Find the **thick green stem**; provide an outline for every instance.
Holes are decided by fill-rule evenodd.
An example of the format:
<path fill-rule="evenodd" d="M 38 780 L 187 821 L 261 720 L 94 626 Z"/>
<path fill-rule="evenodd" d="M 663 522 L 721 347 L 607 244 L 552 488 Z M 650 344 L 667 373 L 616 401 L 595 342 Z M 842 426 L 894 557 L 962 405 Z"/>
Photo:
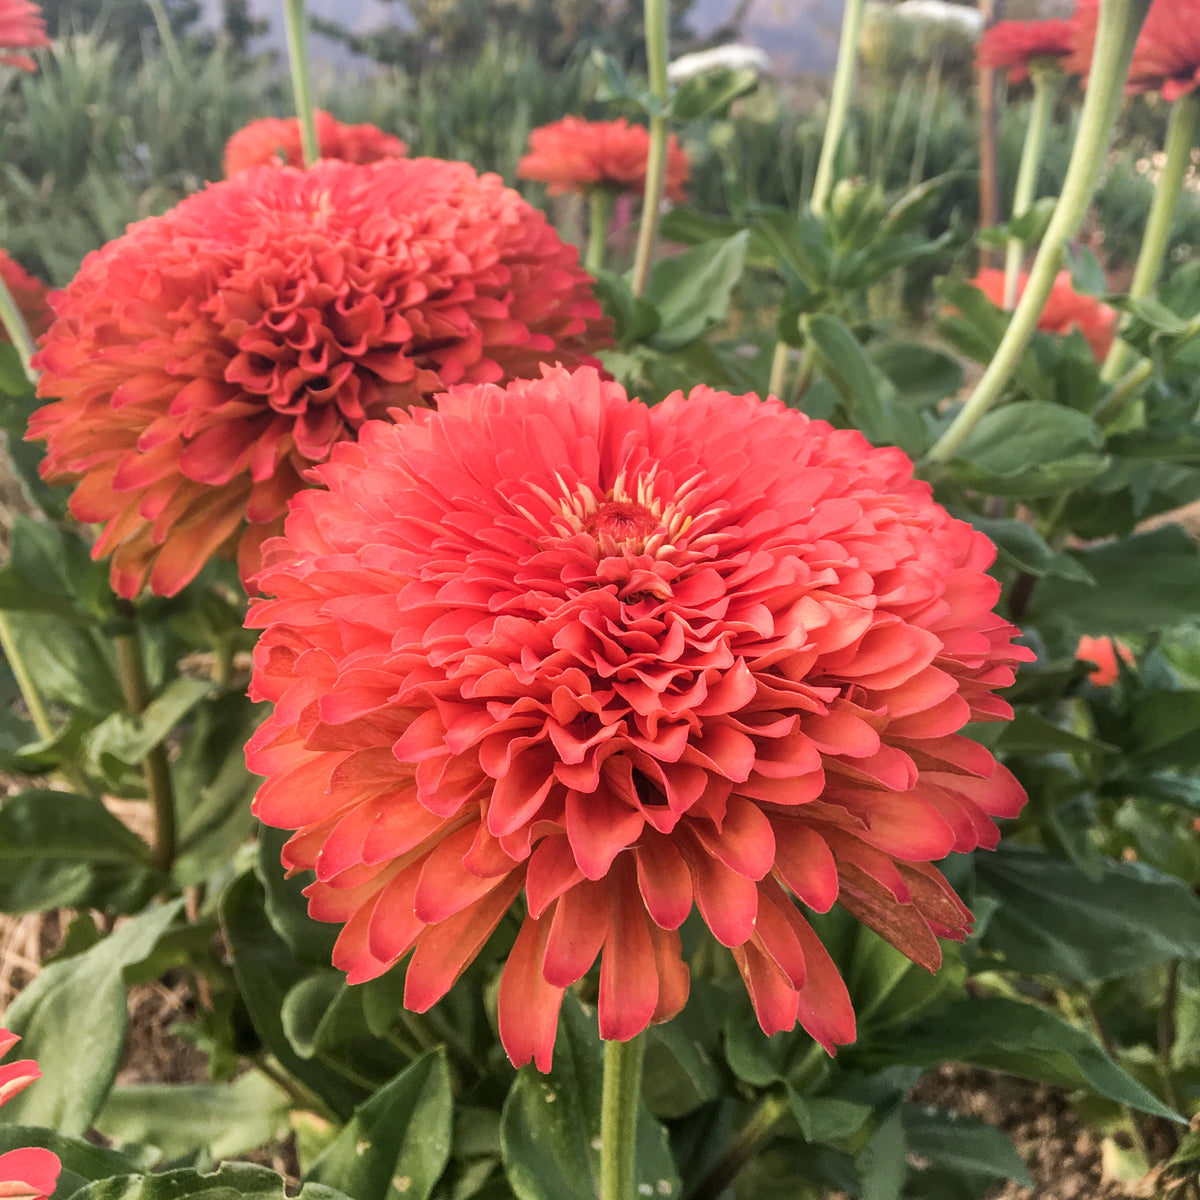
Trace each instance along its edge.
<path fill-rule="evenodd" d="M 160 742 L 148 752 L 142 764 L 147 796 L 153 807 L 155 827 L 155 840 L 153 848 L 153 863 L 164 872 L 168 872 L 174 862 L 176 851 L 176 818 L 173 786 L 165 747 Z M 150 696 L 143 663 L 140 641 L 135 624 L 132 632 L 117 635 L 114 640 L 117 657 L 119 677 L 128 712 L 133 716 L 141 714 L 150 702 Z M 133 605 L 121 603 L 124 615 L 132 621 L 134 616 Z"/>
<path fill-rule="evenodd" d="M 1014 220 L 1026 214 L 1032 206 L 1036 190 L 1037 176 L 1055 98 L 1062 75 L 1057 68 L 1035 68 L 1031 72 L 1034 91 L 1024 145 L 1013 200 L 1011 216 Z M 1020 267 L 1025 253 L 1025 241 L 1018 237 L 1011 237 L 1007 243 L 1003 300 L 1003 308 L 1010 310 L 1016 305 Z"/>
<path fill-rule="evenodd" d="M 760 1102 L 747 1122 L 730 1142 L 723 1153 L 688 1196 L 688 1200 L 717 1200 L 728 1188 L 743 1168 L 769 1140 L 777 1124 L 791 1108 L 788 1099 L 784 1093 L 768 1093 Z"/>
<path fill-rule="evenodd" d="M 768 386 L 768 394 L 786 402 L 785 392 L 790 354 L 790 346 L 781 339 L 776 344 L 773 355 Z"/>
<path fill-rule="evenodd" d="M 0 644 L 29 713 L 33 724 L 39 735 L 45 741 L 50 741 L 55 734 L 34 682 L 20 653 L 6 613 L 0 613 Z"/>
<path fill-rule="evenodd" d="M 837 63 L 830 101 L 830 107 L 810 203 L 811 208 L 817 215 L 822 215 L 834 182 L 834 168 L 848 109 L 857 61 L 857 48 L 865 0 L 846 0 Z"/>
<path fill-rule="evenodd" d="M 606 249 L 608 229 L 612 212 L 614 195 L 610 190 L 603 188 L 595 188 L 590 195 L 589 233 L 584 265 L 585 269 L 594 276 L 603 267 Z"/>
<path fill-rule="evenodd" d="M 1131 298 L 1143 298 L 1152 292 L 1158 279 L 1167 250 L 1171 229 L 1196 139 L 1197 118 L 1200 113 L 1200 97 L 1192 93 L 1179 98 L 1173 103 L 1167 129 L 1164 168 L 1156 186 L 1129 292 Z M 1118 338 L 1113 343 L 1102 369 L 1101 376 L 1105 382 L 1115 382 L 1127 368 L 1134 353 L 1133 348 Z"/>
<path fill-rule="evenodd" d="M 625 1042 L 606 1041 L 604 1045 L 604 1067 L 601 1116 L 600 1181 L 600 1200 L 637 1200 L 635 1173 L 636 1132 L 646 1034 L 642 1033 Z"/>
<path fill-rule="evenodd" d="M 0 276 L 0 321 L 17 353 L 24 373 L 31 384 L 36 385 L 38 380 L 38 374 L 31 364 L 31 359 L 35 350 L 34 342 L 23 316 L 4 280 Z"/>
<path fill-rule="evenodd" d="M 952 459 L 977 423 L 998 402 L 1034 331 L 1057 274 L 1065 260 L 1066 244 L 1077 234 L 1090 202 L 1119 108 L 1134 44 L 1151 0 L 1102 0 L 1090 76 L 1074 148 L 1059 198 L 1025 290 L 996 353 L 972 395 L 928 455 L 933 463 Z"/>
<path fill-rule="evenodd" d="M 294 96 L 299 119 L 302 149 L 305 165 L 310 167 L 320 156 L 316 130 L 309 64 L 307 29 L 307 17 L 305 0 L 285 0 L 284 9 L 287 42 Z"/>
<path fill-rule="evenodd" d="M 666 111 L 670 98 L 668 75 L 669 12 L 666 0 L 644 0 L 644 23 L 650 92 L 658 111 L 651 115 L 649 126 L 650 142 L 640 228 L 631 279 L 631 290 L 634 296 L 643 296 L 647 285 L 652 257 L 658 230 L 659 216 L 666 180 L 668 125 Z"/>

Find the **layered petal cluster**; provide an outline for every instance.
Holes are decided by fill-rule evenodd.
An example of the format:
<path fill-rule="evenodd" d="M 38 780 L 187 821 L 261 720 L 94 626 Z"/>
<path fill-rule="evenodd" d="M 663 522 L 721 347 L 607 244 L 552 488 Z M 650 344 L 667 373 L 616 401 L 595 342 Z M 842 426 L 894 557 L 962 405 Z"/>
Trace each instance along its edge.
<path fill-rule="evenodd" d="M 21 313 L 32 336 L 36 338 L 46 331 L 53 316 L 47 301 L 49 288 L 38 279 L 29 273 L 0 248 L 0 276 Z M 0 343 L 7 343 L 9 339 L 4 329 L 0 325 Z"/>
<path fill-rule="evenodd" d="M 0 0 L 0 50 L 48 48 L 51 44 L 46 32 L 44 19 L 38 6 L 28 0 Z M 32 72 L 37 69 L 34 60 L 25 54 L 0 54 L 0 64 Z"/>
<path fill-rule="evenodd" d="M 224 150 L 224 173 L 227 178 L 254 166 L 275 165 L 304 166 L 299 118 L 266 118 L 253 121 L 230 137 Z M 317 110 L 314 115 L 320 157 L 356 163 L 370 163 L 407 154 L 407 146 L 403 141 L 371 124 L 350 125 L 339 121 L 326 111 Z"/>
<path fill-rule="evenodd" d="M 962 938 L 972 918 L 931 862 L 998 839 L 993 816 L 1014 816 L 1025 799 L 1017 782 L 981 745 L 957 733 L 968 720 L 1006 719 L 1011 709 L 994 694 L 1028 655 L 996 614 L 991 542 L 938 507 L 904 455 L 767 401 L 697 388 L 648 408 L 590 370 L 546 368 L 542 380 L 453 389 L 436 407 L 367 426 L 316 472 L 327 487 L 295 498 L 283 537 L 269 546 L 249 624 L 261 629 L 251 694 L 275 707 L 247 749 L 249 768 L 265 776 L 254 809 L 266 823 L 299 831 L 286 845 L 285 865 L 317 873 L 307 892 L 315 919 L 344 923 L 333 961 L 356 982 L 372 978 L 409 953 L 404 1003 L 421 1012 L 443 996 L 510 908 L 523 918 L 499 988 L 500 1035 L 513 1062 L 549 1067 L 562 994 L 599 960 L 599 1026 L 603 1038 L 625 1040 L 682 1008 L 690 985 L 677 931 L 693 909 L 734 956 L 767 1033 L 803 1026 L 828 1050 L 855 1037 L 854 1015 L 841 977 L 795 901 L 824 912 L 836 901 L 931 970 L 941 961 L 938 937 Z"/>
<path fill-rule="evenodd" d="M 1105 637 L 1095 637 L 1086 635 L 1080 638 L 1075 655 L 1076 659 L 1093 664 L 1094 668 L 1088 675 L 1089 682 L 1095 687 L 1108 687 L 1116 683 L 1120 676 L 1118 657 L 1130 665 L 1136 662 L 1136 657 L 1130 648 L 1121 641 Z"/>
<path fill-rule="evenodd" d="M 560 121 L 533 130 L 530 134 L 530 152 L 518 162 L 517 177 L 547 184 L 549 194 L 554 195 L 575 191 L 586 194 L 598 188 L 641 194 L 645 186 L 650 134 L 645 127 L 629 123 L 624 117 L 611 121 L 591 121 L 569 115 Z M 689 158 L 672 133 L 668 139 L 665 196 L 676 202 L 684 201 L 690 170 Z"/>
<path fill-rule="evenodd" d="M 0 1154 L 0 1199 L 5 1200 L 44 1200 L 54 1191 L 61 1166 L 59 1158 L 50 1151 L 42 1148 L 23 1148 Z M 40 1077 L 40 1070 L 33 1060 L 22 1060 L 0 1065 L 0 1106 Z M 5 1029 L 0 1028 L 0 1057 L 6 1054 L 20 1039 Z"/>
<path fill-rule="evenodd" d="M 1200 0 L 1153 0 L 1136 43 L 1125 89 L 1127 95 L 1158 90 L 1165 101 L 1172 101 L 1200 88 Z M 1099 20 L 1100 0 L 1078 0 L 1071 19 L 1075 48 L 1068 69 L 1085 76 L 1090 68 Z"/>
<path fill-rule="evenodd" d="M 302 473 L 372 417 L 385 417 L 389 409 L 424 404 L 450 384 L 500 381 L 534 373 L 541 360 L 594 364 L 590 352 L 608 343 L 608 328 L 574 248 L 562 241 L 544 217 L 493 175 L 478 176 L 467 163 L 394 158 L 366 166 L 325 159 L 306 172 L 282 166 L 251 169 L 187 199 L 166 215 L 133 225 L 123 237 L 89 256 L 70 285 L 55 296 L 56 319 L 39 354 L 41 396 L 57 400 L 34 413 L 28 436 L 48 442 L 43 474 L 51 483 L 77 482 L 70 509 L 79 520 L 104 525 L 94 553 L 112 557 L 112 587 L 132 597 L 148 582 L 153 591 L 169 596 L 185 585 L 214 553 L 239 553 L 244 577 L 255 569 L 262 538 L 279 530 L 288 498 L 302 486 Z"/>
<path fill-rule="evenodd" d="M 1068 270 L 1058 274 L 1038 322 L 1038 329 L 1044 332 L 1065 336 L 1078 328 L 1098 362 L 1103 361 L 1112 345 L 1119 315 L 1115 309 L 1092 296 L 1076 292 Z M 998 308 L 1003 304 L 1004 288 L 1004 272 L 999 269 L 988 268 L 979 272 L 972 281 Z M 1020 272 L 1017 297 L 1023 294 L 1028 281 L 1028 273 Z"/>
<path fill-rule="evenodd" d="M 976 62 L 978 67 L 1007 71 L 1010 84 L 1018 84 L 1028 79 L 1030 62 L 1045 61 L 1060 65 L 1071 56 L 1074 48 L 1074 38 L 1070 20 L 1048 19 L 1044 20 L 1011 20 L 997 22 L 985 31 L 977 48 Z"/>

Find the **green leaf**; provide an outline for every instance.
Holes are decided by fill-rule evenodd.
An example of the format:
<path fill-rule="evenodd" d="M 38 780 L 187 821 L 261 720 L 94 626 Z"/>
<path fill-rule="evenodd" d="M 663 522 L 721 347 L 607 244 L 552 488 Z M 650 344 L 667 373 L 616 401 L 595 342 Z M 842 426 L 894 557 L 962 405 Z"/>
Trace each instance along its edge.
<path fill-rule="evenodd" d="M 1104 860 L 1097 878 L 1088 877 L 1076 865 L 1037 848 L 1003 844 L 994 855 L 979 856 L 976 862 L 977 887 L 1001 902 L 981 937 L 981 945 L 1003 955 L 1011 968 L 1028 974 L 1051 974 L 1083 983 L 1121 976 L 1176 958 L 1200 958 L 1200 901 L 1183 881 L 1161 873 L 1139 862 Z"/>
<path fill-rule="evenodd" d="M 260 1197 L 264 1200 L 287 1200 L 286 1180 L 275 1172 L 260 1166 L 244 1163 L 225 1163 L 213 1172 L 205 1173 L 192 1169 L 175 1170 L 152 1175 L 138 1174 L 120 1176 L 91 1183 L 76 1193 L 73 1200 L 234 1200 L 238 1196 Z M 307 1184 L 295 1195 L 294 1200 L 347 1200 L 344 1196 L 332 1188 L 316 1184 Z"/>
<path fill-rule="evenodd" d="M 168 737 L 183 718 L 212 693 L 214 685 L 209 680 L 180 676 L 171 681 L 163 691 L 152 699 L 141 713 L 135 716 L 124 712 L 114 713 L 98 724 L 87 739 L 89 756 L 104 770 L 111 770 L 104 762 L 110 758 L 121 764 L 134 765 L 140 763 L 153 748 L 159 745 Z"/>
<path fill-rule="evenodd" d="M 204 1149 L 214 1160 L 233 1157 L 287 1138 L 290 1100 L 275 1084 L 258 1072 L 251 1072 L 230 1083 L 146 1084 L 114 1088 L 95 1122 L 96 1129 L 118 1145 L 146 1145 L 155 1147 L 165 1159 L 180 1159 Z"/>
<path fill-rule="evenodd" d="M 1085 414 L 1044 401 L 1017 401 L 987 413 L 970 432 L 954 460 L 947 464 L 947 473 L 963 485 L 996 495 L 1025 498 L 1054 494 L 1065 487 L 1077 487 L 1099 475 L 1108 463 L 1100 452 L 1104 438 L 1098 426 Z"/>
<path fill-rule="evenodd" d="M 723 114 L 734 100 L 756 89 L 758 81 L 757 72 L 749 68 L 723 68 L 694 76 L 681 84 L 671 101 L 670 112 L 677 121 L 684 123 Z"/>
<path fill-rule="evenodd" d="M 722 242 L 708 242 L 657 263 L 651 273 L 645 296 L 657 310 L 660 322 L 659 330 L 648 339 L 650 345 L 661 351 L 672 351 L 685 346 L 728 317 L 733 291 L 743 272 L 749 233 L 744 231 Z"/>
<path fill-rule="evenodd" d="M 503 1107 L 501 1143 L 505 1172 L 517 1200 L 594 1200 L 598 1190 L 600 1113 L 603 1055 L 594 1017 L 587 1017 L 569 991 L 564 999 L 551 1071 L 545 1076 L 528 1067 L 522 1067 Z M 635 1173 L 638 1193 L 670 1198 L 680 1196 L 681 1183 L 669 1150 L 666 1132 L 641 1104 L 639 1108 Z"/>
<path fill-rule="evenodd" d="M 258 829 L 255 873 L 265 891 L 265 911 L 271 926 L 289 947 L 300 961 L 326 966 L 330 963 L 338 931 L 326 923 L 318 922 L 308 915 L 308 902 L 302 891 L 313 879 L 309 873 L 288 877 L 282 865 L 282 849 L 290 834 L 285 831 L 265 826 Z"/>
<path fill-rule="evenodd" d="M 445 1169 L 450 1153 L 453 1105 L 450 1076 L 442 1047 L 425 1054 L 358 1108 L 349 1123 L 313 1164 L 305 1179 L 335 1187 L 358 1200 L 381 1200 L 401 1196 L 406 1200 L 426 1200 Z"/>
<path fill-rule="evenodd" d="M 1081 736 L 1052 722 L 1034 709 L 1022 707 L 1016 710 L 1013 720 L 1000 726 L 995 737 L 987 742 L 992 748 L 1014 754 L 1038 754 L 1062 752 L 1081 752 L 1089 754 L 1112 754 L 1117 748 L 1103 742 Z"/>
<path fill-rule="evenodd" d="M 872 1113 L 871 1107 L 839 1098 L 820 1096 L 816 1097 L 804 1096 L 789 1085 L 787 1090 L 792 1110 L 804 1139 L 813 1144 L 820 1144 L 841 1141 L 854 1135 L 865 1123 Z"/>
<path fill-rule="evenodd" d="M 34 790 L 12 795 L 0 802 L 0 911 L 15 913 L 45 910 L 56 907 L 92 908 L 106 912 L 125 913 L 138 910 L 162 883 L 161 875 L 151 867 L 149 848 L 97 800 L 56 791 Z"/>
<path fill-rule="evenodd" d="M 687 1009 L 679 1017 L 665 1024 L 652 1027 L 648 1032 L 643 1082 L 643 1095 L 651 1112 L 660 1119 L 672 1119 L 690 1112 L 719 1095 L 721 1090 L 721 1078 L 708 1049 L 685 1028 L 687 1013 Z"/>
<path fill-rule="evenodd" d="M 112 1085 L 122 1053 L 127 1022 L 126 994 L 121 972 L 147 958 L 178 915 L 184 902 L 180 899 L 134 917 L 88 951 L 45 967 L 20 993 L 4 1014 L 6 1027 L 23 1038 L 22 1053 L 37 1060 L 43 1075 L 37 1087 L 27 1089 L 0 1109 L 0 1122 L 41 1125 L 72 1135 L 82 1134 L 90 1127 Z"/>
<path fill-rule="evenodd" d="M 869 1141 L 857 1157 L 856 1166 L 860 1175 L 862 1200 L 899 1200 L 907 1173 L 906 1163 L 907 1151 L 905 1132 L 898 1109 L 894 1109 L 879 1124 Z"/>
<path fill-rule="evenodd" d="M 50 1150 L 59 1157 L 62 1167 L 51 1200 L 64 1200 L 91 1181 L 138 1171 L 141 1163 L 115 1151 L 97 1146 L 83 1140 L 42 1128 L 8 1125 L 0 1125 L 0 1154 L 23 1148 L 42 1148 Z"/>
<path fill-rule="evenodd" d="M 948 1005 L 926 1019 L 895 1031 L 892 1041 L 861 1050 L 864 1060 L 934 1066 L 950 1060 L 1011 1073 L 1022 1077 L 1070 1089 L 1083 1089 L 1144 1112 L 1177 1121 L 1181 1118 L 1111 1060 L 1092 1038 L 1050 1011 L 1017 1000 L 995 997 L 964 1000 Z"/>
<path fill-rule="evenodd" d="M 961 362 L 953 356 L 916 342 L 889 342 L 870 348 L 869 355 L 874 364 L 893 384 L 900 402 L 915 409 L 929 407 L 958 392 L 962 387 L 964 374 Z"/>
<path fill-rule="evenodd" d="M 906 1103 L 901 1110 L 909 1152 L 936 1165 L 952 1169 L 959 1173 L 1012 1180 L 1024 1187 L 1034 1187 L 1035 1183 L 1009 1138 L 1000 1130 L 984 1122 L 948 1110 Z"/>
<path fill-rule="evenodd" d="M 1178 526 L 1168 526 L 1070 553 L 1095 581 L 1094 587 L 1058 578 L 1044 579 L 1035 590 L 1026 618 L 1032 624 L 1051 624 L 1077 637 L 1082 634 L 1138 633 L 1179 624 L 1194 619 L 1200 588 L 1200 546 Z"/>
<path fill-rule="evenodd" d="M 1021 520 L 993 518 L 961 510 L 952 510 L 956 516 L 968 522 L 991 539 L 996 546 L 1000 560 L 1022 571 L 1039 577 L 1052 575 L 1086 584 L 1092 583 L 1091 577 L 1077 560 L 1067 555 L 1055 552 L 1032 526 Z"/>

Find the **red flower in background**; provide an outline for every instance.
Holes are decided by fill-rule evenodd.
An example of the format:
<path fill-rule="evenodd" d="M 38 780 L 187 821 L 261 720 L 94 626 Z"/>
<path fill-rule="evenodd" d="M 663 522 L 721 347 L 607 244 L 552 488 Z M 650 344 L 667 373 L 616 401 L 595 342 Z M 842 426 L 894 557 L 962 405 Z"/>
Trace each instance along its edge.
<path fill-rule="evenodd" d="M 0 276 L 25 320 L 32 336 L 36 338 L 47 330 L 52 320 L 52 314 L 47 301 L 48 289 L 46 285 L 30 274 L 4 251 L 0 248 Z M 0 343 L 7 344 L 9 339 L 2 325 L 0 325 Z"/>
<path fill-rule="evenodd" d="M 1118 655 L 1127 663 L 1132 664 L 1136 661 L 1135 655 L 1124 643 L 1105 637 L 1082 636 L 1079 642 L 1075 654 L 1077 660 L 1089 662 L 1095 665 L 1095 669 L 1089 673 L 1088 678 L 1093 685 L 1099 687 L 1107 687 L 1117 682 L 1120 672 L 1117 659 Z"/>
<path fill-rule="evenodd" d="M 1039 331 L 1065 336 L 1077 328 L 1082 333 L 1098 363 L 1105 358 L 1114 338 L 1118 317 L 1116 310 L 1093 297 L 1075 291 L 1069 271 L 1063 271 L 1058 274 L 1038 323 Z M 989 268 L 980 271 L 972 281 L 998 308 L 1003 305 L 1004 271 Z M 1017 297 L 1023 294 L 1028 281 L 1028 273 L 1020 272 Z"/>
<path fill-rule="evenodd" d="M 999 839 L 991 816 L 1015 816 L 1025 796 L 984 747 L 957 733 L 967 721 L 1005 719 L 1012 711 L 995 693 L 1032 654 L 1010 642 L 1015 630 L 991 611 L 1000 587 L 987 573 L 992 543 L 934 503 L 905 455 L 759 398 L 698 389 L 648 408 L 593 372 L 545 368 L 544 379 L 453 390 L 436 407 L 369 424 L 316 472 L 324 485 L 294 499 L 284 538 L 270 544 L 248 624 L 261 630 L 251 694 L 276 706 L 247 749 L 249 768 L 265 776 L 254 809 L 266 823 L 297 830 L 283 856 L 289 869 L 317 872 L 307 893 L 314 918 L 344 923 L 333 960 L 355 983 L 375 977 L 408 953 L 405 1004 L 422 1012 L 444 995 L 523 892 L 528 908 L 498 992 L 501 1036 L 512 1061 L 549 1068 L 562 993 L 600 958 L 600 1036 L 621 1041 L 679 1012 L 689 991 L 677 930 L 695 905 L 717 940 L 730 947 L 767 1033 L 803 1025 L 827 1050 L 856 1036 L 846 987 L 793 898 L 823 912 L 836 900 L 917 962 L 937 967 L 940 936 L 962 938 L 972 918 L 931 862 Z"/>
<path fill-rule="evenodd" d="M 47 48 L 51 45 L 46 33 L 44 19 L 38 6 L 25 0 L 0 0 L 0 49 Z M 8 55 L 0 54 L 0 64 L 15 67 L 29 72 L 37 69 L 33 59 L 24 54 Z"/>
<path fill-rule="evenodd" d="M 50 482 L 78 482 L 70 507 L 77 519 L 105 526 L 93 553 L 112 557 L 111 579 L 117 593 L 133 597 L 146 582 L 158 594 L 174 594 L 216 553 L 239 553 L 244 578 L 256 568 L 261 539 L 279 531 L 289 496 L 303 486 L 303 473 L 370 417 L 384 417 L 392 407 L 425 404 L 451 383 L 500 381 L 534 373 L 543 359 L 592 364 L 591 351 L 607 343 L 607 327 L 573 247 L 563 243 L 544 218 L 494 175 L 477 176 L 467 163 L 398 159 L 367 166 L 325 160 L 306 172 L 282 167 L 255 169 L 210 187 L 88 257 L 75 280 L 54 298 L 57 317 L 38 356 L 41 396 L 59 399 L 33 414 L 28 436 L 48 442 L 43 474 Z"/>
<path fill-rule="evenodd" d="M 304 163 L 299 118 L 290 117 L 258 119 L 234 133 L 227 142 L 224 153 L 224 173 L 227 178 L 252 167 L 283 164 L 303 169 Z M 405 156 L 408 148 L 402 140 L 370 124 L 351 125 L 342 123 L 325 111 L 319 110 L 314 113 L 320 157 L 359 163 L 369 163 L 388 158 Z"/>
<path fill-rule="evenodd" d="M 977 47 L 976 63 L 978 68 L 1007 69 L 1010 83 L 1017 84 L 1029 78 L 1029 63 L 1041 59 L 1063 61 L 1071 55 L 1074 47 L 1071 23 L 1066 20 L 1011 20 L 997 22 L 985 31 Z"/>
<path fill-rule="evenodd" d="M 23 1148 L 0 1154 L 0 1197 L 4 1200 L 43 1200 L 54 1191 L 61 1166 L 60 1159 L 50 1151 L 40 1148 Z M 0 1065 L 0 1106 L 41 1077 L 36 1063 L 30 1059 Z M 21 1039 L 5 1029 L 0 1029 L 0 1058 Z"/>
<path fill-rule="evenodd" d="M 609 121 L 590 121 L 569 115 L 560 121 L 532 130 L 529 139 L 531 151 L 519 161 L 517 171 L 518 177 L 547 184 L 551 196 L 573 191 L 586 193 L 598 188 L 641 193 L 644 188 L 649 150 L 649 135 L 646 127 L 629 124 L 625 118 Z M 668 140 L 665 196 L 676 202 L 684 200 L 690 168 L 688 156 L 673 133 Z"/>
<path fill-rule="evenodd" d="M 1200 0 L 1153 0 L 1135 47 L 1125 90 L 1128 95 L 1158 90 L 1165 101 L 1172 101 L 1200 87 Z M 1071 20 L 1076 48 L 1069 69 L 1085 76 L 1090 68 L 1098 24 L 1100 0 L 1078 0 Z"/>

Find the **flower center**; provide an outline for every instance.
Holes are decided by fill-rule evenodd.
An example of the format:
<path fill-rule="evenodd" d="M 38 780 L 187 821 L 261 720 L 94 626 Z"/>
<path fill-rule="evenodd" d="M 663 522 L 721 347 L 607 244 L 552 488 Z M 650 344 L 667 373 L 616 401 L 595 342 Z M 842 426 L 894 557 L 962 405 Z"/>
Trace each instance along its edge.
<path fill-rule="evenodd" d="M 657 529 L 661 519 L 646 505 L 633 501 L 614 501 L 603 502 L 588 516 L 585 527 L 586 531 L 602 543 L 608 540 L 620 544 L 644 540 Z"/>

